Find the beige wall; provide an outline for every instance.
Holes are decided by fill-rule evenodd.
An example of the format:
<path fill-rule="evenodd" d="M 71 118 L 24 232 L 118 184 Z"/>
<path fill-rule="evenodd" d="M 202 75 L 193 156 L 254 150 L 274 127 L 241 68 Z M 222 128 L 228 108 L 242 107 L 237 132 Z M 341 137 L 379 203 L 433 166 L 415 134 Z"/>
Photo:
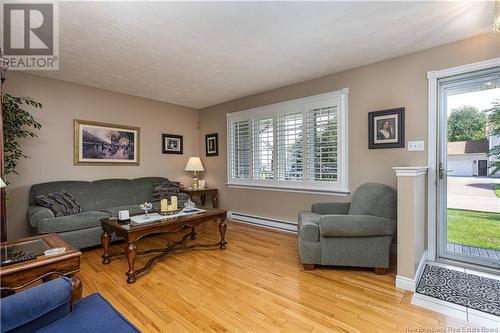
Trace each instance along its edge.
<path fill-rule="evenodd" d="M 347 198 L 242 189 L 230 189 L 225 185 L 226 179 L 226 113 L 345 88 L 349 87 L 349 188 L 352 192 L 361 184 L 367 182 L 380 182 L 396 187 L 396 178 L 391 166 L 414 166 L 427 164 L 427 152 L 408 152 L 405 148 L 395 149 L 369 150 L 367 142 L 367 112 L 404 106 L 406 110 L 406 140 L 423 140 L 427 143 L 427 85 L 426 72 L 479 61 L 500 56 L 500 35 L 492 33 L 374 64 L 339 73 L 228 102 L 203 109 L 200 113 L 200 150 L 204 153 L 204 134 L 218 132 L 220 140 L 219 145 L 220 153 L 218 157 L 203 157 L 206 170 L 205 177 L 209 185 L 217 187 L 221 190 L 221 203 L 223 208 L 258 216 L 276 218 L 295 222 L 298 211 L 308 209 L 311 203 L 321 201 L 343 201 Z"/>
<path fill-rule="evenodd" d="M 146 176 L 162 176 L 176 180 L 189 181 L 190 175 L 183 171 L 188 157 L 198 154 L 199 141 L 198 130 L 198 111 L 193 109 L 69 83 L 11 71 L 5 84 L 5 92 L 19 96 L 30 96 L 43 104 L 43 111 L 37 112 L 33 115 L 43 126 L 37 139 L 24 139 L 23 150 L 31 159 L 21 160 L 18 168 L 19 176 L 9 176 L 9 181 L 7 210 L 8 216 L 8 238 L 13 239 L 27 235 L 29 231 L 25 216 L 27 208 L 29 187 L 35 183 L 58 180 L 90 180 L 106 178 L 130 178 Z M 141 127 L 141 166 L 73 166 L 73 119 L 81 119 L 135 126 Z M 184 155 L 166 155 L 161 153 L 161 133 L 179 134 L 184 136 Z"/>
<path fill-rule="evenodd" d="M 408 152 L 404 149 L 367 150 L 367 112 L 403 106 L 406 110 L 406 140 L 427 140 L 427 71 L 445 68 L 500 56 L 500 34 L 488 34 L 436 48 L 312 80 L 213 106 L 199 111 L 188 108 L 17 72 L 9 72 L 5 87 L 7 92 L 16 95 L 28 95 L 41 102 L 45 108 L 34 116 L 44 125 L 38 139 L 26 139 L 23 143 L 24 151 L 32 158 L 21 161 L 19 168 L 20 176 L 11 176 L 8 194 L 8 235 L 10 239 L 25 236 L 28 232 L 25 216 L 30 185 L 41 182 L 68 179 L 88 180 L 115 177 L 128 178 L 157 175 L 188 182 L 190 176 L 182 170 L 188 157 L 200 153 L 207 171 L 201 175 L 209 185 L 219 188 L 222 207 L 230 210 L 295 222 L 298 211 L 309 208 L 311 203 L 321 201 L 343 201 L 349 198 L 256 190 L 230 189 L 226 187 L 226 113 L 349 87 L 349 189 L 354 190 L 362 183 L 372 181 L 385 183 L 396 187 L 396 178 L 391 167 L 409 165 L 425 165 L 427 161 L 426 152 Z M 141 127 L 141 166 L 73 166 L 73 122 L 75 118 L 137 126 Z M 184 134 L 184 155 L 161 155 L 160 133 Z M 204 134 L 219 132 L 219 157 L 204 157 Z M 197 129 L 199 120 L 201 130 Z"/>

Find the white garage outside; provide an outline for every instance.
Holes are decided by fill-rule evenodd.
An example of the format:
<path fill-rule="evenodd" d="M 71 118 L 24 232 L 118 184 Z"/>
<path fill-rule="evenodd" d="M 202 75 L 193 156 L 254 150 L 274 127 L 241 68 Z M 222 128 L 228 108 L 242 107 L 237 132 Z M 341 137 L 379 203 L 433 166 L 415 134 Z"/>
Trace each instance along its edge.
<path fill-rule="evenodd" d="M 465 154 L 463 155 L 448 155 L 447 162 L 447 168 L 452 171 L 448 171 L 448 175 L 453 176 L 478 176 L 478 169 L 480 160 L 488 160 L 487 154 Z"/>
<path fill-rule="evenodd" d="M 488 154 L 490 148 L 490 144 L 493 144 L 492 139 L 492 135 L 487 139 L 476 141 L 466 141 L 448 142 L 447 149 L 447 163 L 448 175 L 453 176 L 489 176 L 493 169 L 488 167 L 492 158 Z"/>

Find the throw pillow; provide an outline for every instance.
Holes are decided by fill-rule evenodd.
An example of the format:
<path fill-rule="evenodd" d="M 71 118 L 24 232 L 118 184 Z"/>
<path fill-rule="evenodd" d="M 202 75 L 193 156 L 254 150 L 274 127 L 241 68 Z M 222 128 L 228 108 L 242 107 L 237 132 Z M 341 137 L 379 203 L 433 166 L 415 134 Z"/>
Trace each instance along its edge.
<path fill-rule="evenodd" d="M 159 201 L 163 199 L 169 199 L 170 197 L 179 193 L 179 185 L 178 183 L 170 182 L 163 182 L 159 183 L 155 183 L 153 188 L 153 192 L 152 195 L 153 201 Z"/>
<path fill-rule="evenodd" d="M 39 195 L 35 196 L 35 202 L 39 205 L 46 208 L 50 209 L 53 213 L 55 217 L 66 216 L 81 213 L 82 211 L 81 207 L 74 197 L 70 194 L 63 190 L 43 195 Z"/>

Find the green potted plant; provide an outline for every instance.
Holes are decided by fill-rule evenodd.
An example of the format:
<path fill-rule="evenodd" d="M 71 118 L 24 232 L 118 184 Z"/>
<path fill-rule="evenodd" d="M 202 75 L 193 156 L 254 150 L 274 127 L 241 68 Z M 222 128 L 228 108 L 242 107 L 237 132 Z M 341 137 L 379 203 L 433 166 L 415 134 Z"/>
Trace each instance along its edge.
<path fill-rule="evenodd" d="M 26 107 L 31 107 L 34 109 L 42 109 L 42 104 L 29 97 L 16 97 L 8 94 L 4 94 L 2 100 L 2 111 L 4 143 L 4 172 L 5 176 L 12 174 L 18 174 L 16 168 L 18 163 L 21 158 L 29 158 L 21 149 L 21 140 L 27 137 L 37 137 L 35 130 L 38 130 L 42 127 L 26 109 Z"/>

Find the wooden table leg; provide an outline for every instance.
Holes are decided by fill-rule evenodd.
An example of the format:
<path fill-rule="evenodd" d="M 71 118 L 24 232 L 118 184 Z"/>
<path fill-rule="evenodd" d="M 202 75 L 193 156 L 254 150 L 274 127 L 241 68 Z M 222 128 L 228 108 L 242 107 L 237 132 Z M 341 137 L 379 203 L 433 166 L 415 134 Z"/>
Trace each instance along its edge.
<path fill-rule="evenodd" d="M 218 208 L 218 202 L 217 193 L 213 193 L 215 194 L 212 194 L 212 202 L 213 208 Z"/>
<path fill-rule="evenodd" d="M 192 227 L 191 230 L 191 240 L 195 240 L 196 238 L 196 236 L 195 227 Z"/>
<path fill-rule="evenodd" d="M 104 251 L 103 255 L 102 256 L 102 263 L 105 264 L 109 264 L 111 260 L 110 261 L 109 247 L 111 239 L 111 234 L 107 231 L 103 231 L 102 235 L 101 236 L 101 241 Z"/>
<path fill-rule="evenodd" d="M 203 207 L 204 205 L 205 207 L 206 201 L 206 193 L 205 195 L 204 193 L 200 195 L 200 199 Z"/>
<path fill-rule="evenodd" d="M 225 240 L 225 235 L 227 228 L 227 224 L 225 219 L 220 219 L 219 224 L 219 230 L 221 238 L 221 240 L 219 244 L 220 248 L 220 249 L 224 250 L 227 243 Z"/>
<path fill-rule="evenodd" d="M 126 251 L 126 255 L 128 263 L 129 269 L 127 273 L 125 274 L 128 276 L 127 281 L 127 283 L 134 283 L 136 280 L 136 273 L 134 267 L 134 265 L 137 253 L 137 249 L 135 243 L 136 242 L 132 242 L 128 244 Z"/>
<path fill-rule="evenodd" d="M 82 286 L 81 282 L 79 278 L 75 276 L 73 276 L 72 278 L 71 276 L 72 288 L 72 293 L 71 302 L 72 304 L 81 298 L 82 294 Z"/>

